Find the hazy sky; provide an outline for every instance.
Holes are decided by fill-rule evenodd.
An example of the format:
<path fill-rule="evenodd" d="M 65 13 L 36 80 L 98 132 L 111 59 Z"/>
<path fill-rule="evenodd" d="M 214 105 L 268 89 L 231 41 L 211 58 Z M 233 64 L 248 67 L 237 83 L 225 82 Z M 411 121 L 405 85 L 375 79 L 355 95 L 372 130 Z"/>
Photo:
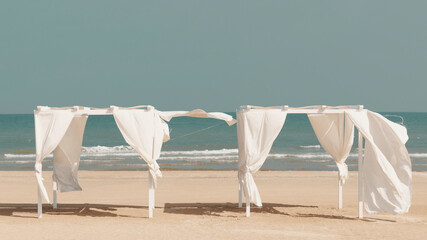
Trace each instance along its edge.
<path fill-rule="evenodd" d="M 300 106 L 316 104 L 338 105 L 349 104 L 363 104 L 374 111 L 427 111 L 427 1 L 361 1 L 281 0 L 275 1 L 241 0 L 148 1 L 136 0 L 29 1 L 3 0 L 0 4 L 0 113 L 30 113 L 38 105 L 60 106 L 79 105 L 102 107 L 112 105 L 128 106 L 150 104 L 161 110 L 186 110 L 196 108 L 223 111 L 233 111 L 241 105 L 281 105 Z"/>

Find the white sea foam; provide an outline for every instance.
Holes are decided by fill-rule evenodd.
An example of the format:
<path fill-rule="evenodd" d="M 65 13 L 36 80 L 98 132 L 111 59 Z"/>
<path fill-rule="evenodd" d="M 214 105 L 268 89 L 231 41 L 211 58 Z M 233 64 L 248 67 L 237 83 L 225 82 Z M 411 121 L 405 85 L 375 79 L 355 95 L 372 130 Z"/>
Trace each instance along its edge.
<path fill-rule="evenodd" d="M 268 158 L 273 159 L 294 158 L 310 159 L 315 158 L 331 158 L 331 156 L 327 154 L 270 154 L 269 153 Z"/>
<path fill-rule="evenodd" d="M 238 149 L 223 149 L 219 150 L 199 150 L 181 151 L 164 151 L 160 154 L 165 155 L 217 155 L 234 154 L 238 154 Z"/>
<path fill-rule="evenodd" d="M 123 160 L 115 160 L 117 159 L 111 160 L 107 160 L 103 159 L 101 160 L 80 160 L 80 163 L 105 163 L 110 162 L 108 163 L 115 162 L 119 162 Z"/>
<path fill-rule="evenodd" d="M 104 146 L 82 147 L 82 156 L 107 156 L 111 155 L 118 156 L 116 155 L 123 156 L 138 156 L 138 154 L 131 146 L 121 146 L 108 147 Z M 160 155 L 216 155 L 237 154 L 239 149 L 221 149 L 219 150 L 199 150 L 177 151 L 162 151 Z"/>
<path fill-rule="evenodd" d="M 139 157 L 139 154 L 136 152 L 109 152 L 107 153 L 81 153 L 80 157 L 106 157 L 110 156 L 119 157 L 117 156 L 124 157 Z"/>
<path fill-rule="evenodd" d="M 322 147 L 319 145 L 307 145 L 305 146 L 299 146 L 300 148 L 307 149 L 319 149 Z"/>
<path fill-rule="evenodd" d="M 236 163 L 239 161 L 236 159 L 232 160 L 218 159 L 206 159 L 208 160 L 200 159 L 186 159 L 182 161 L 185 162 L 191 162 L 208 163 Z M 181 163 L 177 163 L 178 165 Z"/>
<path fill-rule="evenodd" d="M 334 163 L 333 165 L 324 165 L 324 167 L 337 169 L 337 167 Z M 349 165 L 348 164 L 348 166 L 349 166 Z"/>
<path fill-rule="evenodd" d="M 4 157 L 7 158 L 35 158 L 36 155 L 34 154 L 4 154 Z"/>
<path fill-rule="evenodd" d="M 213 161 L 217 160 L 237 162 L 238 158 L 238 149 L 218 149 L 216 150 L 200 150 L 166 151 L 161 152 L 160 160 L 167 161 L 177 160 L 180 161 Z M 89 164 L 92 160 L 93 164 L 97 161 L 102 162 L 107 162 L 112 160 L 119 161 L 132 158 L 139 158 L 139 155 L 132 147 L 124 145 L 109 147 L 101 146 L 82 147 L 82 151 L 81 155 L 83 163 Z M 297 159 L 317 159 L 321 160 L 332 159 L 330 155 L 326 153 L 272 153 L 267 157 L 270 159 L 288 159 L 292 158 Z M 13 162 L 16 163 L 31 163 L 35 158 L 35 154 L 32 153 L 28 154 L 14 154 L 8 153 L 3 155 L 5 159 L 16 159 L 19 161 L 0 161 L 0 162 L 5 163 Z M 427 153 L 411 153 L 410 158 L 427 158 Z M 300 146 L 300 148 L 309 149 L 319 149 L 321 145 L 309 145 L 305 146 Z M 350 153 L 349 158 L 357 158 L 359 154 L 355 153 Z M 53 154 L 49 154 L 46 159 L 47 161 L 51 161 Z M 122 157 L 119 160 L 118 157 Z M 91 160 L 86 158 L 92 158 Z"/>
<path fill-rule="evenodd" d="M 410 154 L 409 153 L 410 157 L 415 158 L 427 158 L 427 153 L 412 153 L 414 154 Z"/>
<path fill-rule="evenodd" d="M 148 166 L 145 164 L 102 164 L 103 167 L 140 167 L 145 168 Z"/>
<path fill-rule="evenodd" d="M 201 150 L 187 151 L 164 151 L 161 153 L 160 160 L 179 160 L 204 159 L 208 160 L 223 159 L 238 159 L 237 149 L 224 149 L 220 150 Z M 129 152 L 129 150 L 124 150 L 124 152 L 114 151 L 109 151 L 107 152 L 94 151 L 88 152 L 82 152 L 81 157 L 140 157 L 136 152 Z M 286 154 L 274 153 L 268 155 L 268 158 L 273 159 L 295 158 L 308 159 L 318 158 L 325 159 L 331 159 L 332 157 L 328 154 L 316 153 L 294 154 Z M 36 154 L 4 154 L 5 158 L 12 159 L 34 159 Z M 53 158 L 52 153 L 46 158 L 48 159 Z M 350 154 L 351 157 L 357 156 L 357 154 Z"/>
<path fill-rule="evenodd" d="M 82 147 L 82 152 L 85 153 L 107 153 L 126 152 L 135 152 L 135 150 L 130 146 L 125 145 L 122 145 L 118 146 L 109 147 L 105 146 L 96 146 L 86 147 Z"/>
<path fill-rule="evenodd" d="M 310 159 L 332 159 L 332 158 L 329 154 L 325 153 L 324 154 L 320 153 L 308 153 L 304 154 L 269 154 L 268 158 L 276 159 L 291 158 Z M 349 154 L 349 157 L 356 157 L 359 155 L 355 154 Z"/>
<path fill-rule="evenodd" d="M 203 159 L 207 160 L 226 159 L 238 159 L 238 155 L 231 155 L 219 156 L 216 155 L 212 156 L 178 156 L 162 157 L 162 156 L 158 159 L 163 160 L 205 160 Z"/>
<path fill-rule="evenodd" d="M 134 156 L 138 157 L 139 155 L 134 149 L 129 146 L 116 146 L 112 147 L 100 146 L 96 146 L 92 147 L 82 147 L 82 152 L 80 156 L 83 157 L 89 157 L 93 156 L 95 157 L 118 156 L 130 157 Z M 238 149 L 222 149 L 218 150 L 201 150 L 179 151 L 162 151 L 160 155 L 165 155 L 169 156 L 174 155 L 191 156 L 200 155 L 204 156 L 205 155 L 228 155 L 232 154 L 237 156 Z M 36 154 L 4 154 L 4 158 L 35 158 Z M 46 158 L 52 158 L 54 154 L 49 154 Z"/>
<path fill-rule="evenodd" d="M 331 162 L 331 160 L 303 160 L 306 162 Z"/>
<path fill-rule="evenodd" d="M 24 161 L 20 160 L 15 160 L 17 161 L 0 161 L 0 164 L 34 164 L 34 161 L 32 160 L 28 160 Z"/>

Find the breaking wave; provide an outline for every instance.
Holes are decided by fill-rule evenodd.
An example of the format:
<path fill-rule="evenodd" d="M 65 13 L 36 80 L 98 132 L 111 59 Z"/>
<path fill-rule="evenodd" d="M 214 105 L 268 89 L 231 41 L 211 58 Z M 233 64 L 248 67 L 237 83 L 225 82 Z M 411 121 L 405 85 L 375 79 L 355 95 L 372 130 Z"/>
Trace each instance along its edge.
<path fill-rule="evenodd" d="M 299 146 L 299 148 L 306 149 L 319 149 L 322 147 L 319 145 L 308 145 L 306 146 Z"/>
<path fill-rule="evenodd" d="M 238 149 L 218 149 L 216 150 L 202 150 L 162 151 L 159 159 L 161 162 L 172 161 L 196 161 L 200 162 L 204 161 L 211 162 L 237 162 L 238 158 Z M 139 154 L 130 146 L 123 145 L 114 147 L 100 146 L 82 147 L 81 158 L 81 162 L 87 164 L 99 162 L 114 162 L 127 161 L 139 158 Z M 314 160 L 320 162 L 324 160 L 332 160 L 332 157 L 325 152 L 313 153 L 300 152 L 302 153 L 271 153 L 268 155 L 268 159 L 301 159 L 304 161 L 310 161 Z M 0 161 L 3 164 L 9 163 L 26 164 L 33 163 L 35 157 L 35 153 L 23 154 L 6 153 L 4 156 L 4 160 Z M 421 159 L 423 158 L 427 159 L 427 153 L 410 153 L 411 158 Z M 321 149 L 320 145 L 309 145 L 305 146 L 299 146 L 300 148 L 309 149 Z M 351 153 L 348 157 L 354 159 L 358 157 L 358 153 Z M 51 161 L 54 154 L 51 154 L 46 157 L 46 161 Z"/>

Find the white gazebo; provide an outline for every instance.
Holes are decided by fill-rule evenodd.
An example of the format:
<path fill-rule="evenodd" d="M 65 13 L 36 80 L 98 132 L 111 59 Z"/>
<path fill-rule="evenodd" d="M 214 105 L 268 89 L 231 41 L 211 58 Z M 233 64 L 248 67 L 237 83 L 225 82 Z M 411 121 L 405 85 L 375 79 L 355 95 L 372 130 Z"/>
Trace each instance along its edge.
<path fill-rule="evenodd" d="M 237 111 L 237 125 L 239 156 L 238 168 L 239 190 L 239 207 L 242 207 L 242 191 L 246 199 L 246 216 L 250 217 L 250 204 L 253 203 L 257 206 L 262 206 L 261 198 L 254 180 L 253 176 L 262 166 L 266 159 L 275 140 L 283 127 L 287 114 L 307 114 L 316 135 L 323 149 L 332 156 L 338 168 L 338 208 L 342 208 L 342 186 L 348 177 L 348 169 L 345 163 L 353 144 L 355 126 L 358 130 L 358 217 L 363 219 L 363 205 L 367 213 L 379 213 L 383 212 L 396 213 L 405 213 L 409 210 L 411 203 L 411 185 L 412 181 L 411 162 L 405 144 L 409 138 L 405 127 L 390 121 L 379 114 L 365 109 L 361 105 L 355 106 L 340 106 L 334 107 L 321 105 L 295 108 L 287 106 L 269 107 L 243 106 Z"/>
<path fill-rule="evenodd" d="M 113 115 L 117 125 L 126 142 L 137 151 L 140 156 L 148 165 L 149 218 L 153 217 L 154 201 L 154 190 L 157 185 L 157 177 L 162 177 L 157 160 L 160 156 L 162 144 L 170 139 L 168 124 L 164 121 L 169 121 L 174 117 L 183 116 L 205 118 L 213 118 L 226 121 L 230 126 L 236 122 L 230 115 L 219 112 L 213 112 L 209 113 L 199 109 L 191 111 L 159 111 L 148 105 L 125 108 L 113 106 L 109 108 L 94 108 L 77 106 L 58 108 L 40 106 L 34 111 L 35 125 L 36 155 L 35 168 L 38 185 L 38 217 L 42 218 L 42 196 L 49 204 L 50 202 L 42 177 L 42 160 L 53 151 L 53 208 L 57 208 L 57 190 L 65 192 L 82 190 L 78 182 L 78 170 L 84 131 L 88 115 Z"/>

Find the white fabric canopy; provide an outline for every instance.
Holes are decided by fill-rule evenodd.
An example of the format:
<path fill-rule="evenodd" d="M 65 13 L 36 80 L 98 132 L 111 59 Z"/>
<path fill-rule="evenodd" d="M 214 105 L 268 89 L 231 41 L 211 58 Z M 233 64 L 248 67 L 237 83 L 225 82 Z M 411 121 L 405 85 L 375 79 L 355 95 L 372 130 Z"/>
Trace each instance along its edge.
<path fill-rule="evenodd" d="M 407 213 L 411 204 L 411 188 L 412 178 L 410 157 L 405 146 L 408 136 L 405 127 L 390 121 L 378 114 L 370 111 L 365 110 L 360 112 L 348 112 L 347 114 L 364 137 L 366 141 L 365 146 L 365 154 L 364 163 L 362 171 L 363 176 L 365 209 L 368 213 L 378 213 L 382 212 L 395 213 Z"/>
<path fill-rule="evenodd" d="M 67 131 L 68 127 L 73 119 L 74 115 L 70 110 L 58 110 L 54 112 L 35 111 L 34 115 L 35 121 L 36 156 L 35 165 L 36 176 L 38 183 L 39 189 L 43 196 L 46 201 L 50 203 L 49 198 L 43 183 L 42 172 L 42 162 L 45 157 L 55 150 L 58 145 Z"/>
<path fill-rule="evenodd" d="M 254 109 L 249 111 L 244 110 L 237 112 L 237 128 L 239 152 L 238 175 L 239 181 L 243 188 L 245 197 L 258 206 L 262 206 L 261 199 L 256 185 L 253 178 L 252 174 L 256 173 L 261 167 L 265 161 L 274 141 L 280 132 L 285 121 L 287 113 L 279 109 L 261 110 Z"/>
<path fill-rule="evenodd" d="M 220 112 L 209 112 L 209 113 L 201 109 L 194 109 L 196 110 L 188 111 L 159 111 L 159 114 L 162 119 L 169 122 L 172 118 L 177 117 L 187 116 L 187 117 L 208 118 L 213 118 L 221 120 L 224 120 L 230 126 L 236 123 L 236 120 L 231 116 L 227 114 Z"/>
<path fill-rule="evenodd" d="M 88 115 L 90 115 L 92 111 L 101 115 L 113 113 L 114 118 L 126 142 L 138 152 L 142 159 L 146 161 L 155 187 L 157 177 L 161 177 L 159 166 L 156 161 L 160 155 L 162 143 L 169 140 L 169 129 L 167 123 L 161 119 L 161 114 L 164 118 L 169 120 L 174 117 L 183 116 L 210 118 L 214 118 L 226 121 L 230 126 L 235 121 L 230 115 L 222 113 L 208 113 L 202 110 L 165 112 L 158 111 L 150 106 L 146 106 L 147 109 L 137 109 L 141 107 L 125 108 L 113 107 L 109 109 L 94 109 L 82 107 L 70 107 L 53 109 L 46 107 L 40 107 L 34 113 L 35 121 L 36 143 L 36 158 L 35 169 L 39 188 L 45 200 L 50 203 L 49 198 L 43 183 L 42 174 L 42 162 L 45 157 L 54 151 L 54 159 L 53 166 L 54 170 L 53 179 L 58 183 L 59 187 L 62 192 L 81 190 L 78 180 L 78 170 L 82 143 L 84 131 Z"/>
<path fill-rule="evenodd" d="M 159 166 L 156 161 L 160 156 L 161 149 L 165 136 L 169 137 L 168 125 L 161 119 L 157 111 L 153 109 L 144 110 L 140 109 L 124 109 L 114 108 L 113 114 L 118 127 L 127 143 L 137 151 L 141 157 L 143 159 L 147 162 L 150 173 L 153 178 L 155 188 L 157 184 L 157 177 L 161 177 L 162 175 L 160 171 Z"/>
<path fill-rule="evenodd" d="M 364 196 L 365 208 L 368 213 L 378 213 L 382 212 L 397 213 L 404 213 L 408 211 L 411 204 L 411 162 L 405 144 L 408 139 L 406 128 L 390 121 L 378 114 L 367 110 L 341 110 L 345 113 L 332 112 L 328 113 L 311 113 L 313 108 L 298 108 L 297 113 L 308 111 L 310 121 L 322 147 L 334 158 L 339 169 L 341 179 L 346 179 L 348 169 L 344 162 L 350 152 L 354 136 L 354 127 L 355 125 L 366 140 L 364 164 L 361 170 L 364 187 Z M 274 141 L 281 129 L 288 111 L 275 108 L 257 108 L 248 110 L 237 111 L 237 123 L 239 151 L 239 161 L 238 165 L 239 175 L 239 183 L 243 185 L 245 197 L 258 206 L 262 205 L 260 197 L 252 175 L 260 169 L 268 154 Z"/>
<path fill-rule="evenodd" d="M 56 148 L 54 152 L 53 174 L 53 178 L 58 184 L 59 188 L 61 192 L 78 191 L 82 190 L 78 182 L 78 170 L 79 166 L 81 149 L 82 145 L 83 137 L 85 127 L 88 116 L 74 116 L 74 117 L 65 134 L 59 144 Z"/>
<path fill-rule="evenodd" d="M 353 144 L 354 134 L 354 126 L 352 122 L 346 117 L 344 113 L 336 113 L 332 114 L 308 114 L 308 117 L 321 146 L 322 146 L 324 150 L 332 156 L 338 167 L 340 180 L 344 183 L 348 176 L 348 168 L 345 162 L 351 150 Z"/>

